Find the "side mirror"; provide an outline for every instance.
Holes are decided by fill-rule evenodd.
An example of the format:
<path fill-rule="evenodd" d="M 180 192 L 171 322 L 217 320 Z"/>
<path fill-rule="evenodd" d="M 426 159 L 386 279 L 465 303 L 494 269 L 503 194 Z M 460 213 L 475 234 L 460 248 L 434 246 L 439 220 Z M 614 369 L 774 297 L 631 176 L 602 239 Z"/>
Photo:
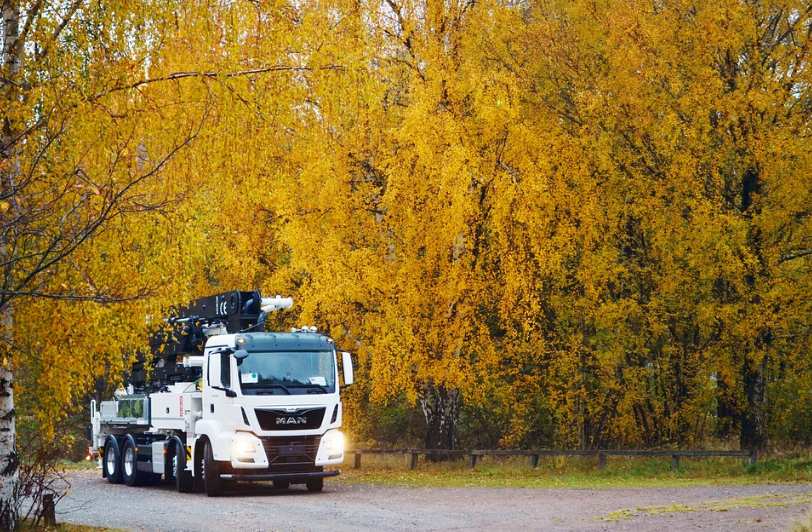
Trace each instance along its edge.
<path fill-rule="evenodd" d="M 354 378 L 352 362 L 351 354 L 348 352 L 342 352 L 342 361 L 344 380 L 344 386 L 348 386 L 354 383 Z"/>
<path fill-rule="evenodd" d="M 247 350 L 241 349 L 236 351 L 233 355 L 236 360 L 243 360 L 249 356 L 249 354 Z"/>

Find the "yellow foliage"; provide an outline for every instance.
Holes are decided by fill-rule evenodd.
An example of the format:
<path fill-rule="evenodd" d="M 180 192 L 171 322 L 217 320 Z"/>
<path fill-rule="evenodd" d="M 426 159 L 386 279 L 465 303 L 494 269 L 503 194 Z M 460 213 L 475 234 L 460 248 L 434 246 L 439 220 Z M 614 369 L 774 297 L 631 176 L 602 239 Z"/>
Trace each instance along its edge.
<path fill-rule="evenodd" d="M 143 341 L 147 316 L 160 316 L 168 306 L 217 291 L 255 288 L 296 297 L 295 319 L 320 326 L 357 355 L 361 384 L 348 394 L 352 402 L 382 404 L 404 397 L 425 409 L 430 430 L 437 416 L 452 418 L 440 445 L 451 445 L 459 410 L 481 412 L 498 427 L 500 444 L 580 446 L 695 444 L 728 422 L 738 427 L 743 445 L 762 446 L 768 437 L 796 438 L 812 406 L 791 407 L 796 394 L 808 401 L 812 370 L 808 360 L 810 214 L 808 10 L 798 0 L 724 1 L 716 3 L 559 0 L 526 3 L 419 0 L 368 2 L 313 0 L 295 3 L 122 3 L 122 23 L 91 7 L 81 14 L 111 35 L 74 32 L 70 50 L 51 49 L 38 67 L 50 82 L 31 85 L 28 99 L 5 98 L 7 117 L 25 123 L 43 106 L 59 116 L 48 126 L 60 143 L 42 166 L 32 142 L 20 173 L 36 169 L 46 175 L 31 188 L 34 200 L 56 188 L 66 190 L 47 226 L 59 234 L 59 216 L 79 200 L 86 218 L 103 212 L 111 195 L 145 174 L 124 196 L 119 213 L 46 275 L 39 290 L 50 294 L 144 296 L 120 305 L 32 298 L 15 307 L 17 335 L 30 352 L 13 360 L 24 376 L 22 389 L 47 391 L 42 421 L 77 401 L 96 378 L 120 373 Z M 35 30 L 46 36 L 56 21 L 44 16 Z M 0 218 L 11 210 L 0 202 Z"/>

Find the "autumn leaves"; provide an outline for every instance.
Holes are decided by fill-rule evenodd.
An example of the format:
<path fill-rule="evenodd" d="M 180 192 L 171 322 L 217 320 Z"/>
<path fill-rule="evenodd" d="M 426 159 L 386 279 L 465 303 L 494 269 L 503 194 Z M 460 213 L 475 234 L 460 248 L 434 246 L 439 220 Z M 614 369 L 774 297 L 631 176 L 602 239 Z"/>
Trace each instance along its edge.
<path fill-rule="evenodd" d="M 3 171 L 41 176 L 28 201 L 69 189 L 74 202 L 54 202 L 52 229 L 117 205 L 80 246 L 37 276 L 37 293 L 77 297 L 72 301 L 34 298 L 15 309 L 17 334 L 38 357 L 19 359 L 32 379 L 23 390 L 59 379 L 49 416 L 80 398 L 92 380 L 125 368 L 147 314 L 220 290 L 253 288 L 295 296 L 297 321 L 319 324 L 360 358 L 360 384 L 350 391 L 347 420 L 359 436 L 374 438 L 380 404 L 406 401 L 421 406 L 430 429 L 424 443 L 447 448 L 486 429 L 490 446 L 606 446 L 695 444 L 715 435 L 736 437 L 747 447 L 804 439 L 812 411 L 808 344 L 810 235 L 808 9 L 800 2 L 536 2 L 332 1 L 262 4 L 248 2 L 123 4 L 117 12 L 87 7 L 69 14 L 59 33 L 41 13 L 26 38 L 73 40 L 37 56 L 23 46 L 24 89 L 8 90 L 6 104 L 27 93 L 26 106 L 16 105 L 9 131 L 37 131 L 15 147 L 23 163 L 16 169 L 6 157 Z M 102 295 L 122 299 L 147 296 L 127 305 L 99 304 Z"/>

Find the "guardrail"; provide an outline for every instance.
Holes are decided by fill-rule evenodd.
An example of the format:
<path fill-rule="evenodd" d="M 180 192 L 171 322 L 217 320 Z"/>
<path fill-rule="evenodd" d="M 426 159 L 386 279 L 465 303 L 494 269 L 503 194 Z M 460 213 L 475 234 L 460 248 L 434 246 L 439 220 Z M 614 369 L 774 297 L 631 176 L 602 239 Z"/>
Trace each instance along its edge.
<path fill-rule="evenodd" d="M 528 450 L 520 451 L 498 450 L 373 450 L 354 450 L 347 451 L 347 455 L 354 455 L 354 468 L 361 468 L 362 460 L 362 455 L 411 455 L 410 469 L 417 469 L 419 456 L 423 455 L 463 457 L 468 456 L 470 468 L 475 468 L 479 458 L 486 456 L 529 456 L 531 468 L 537 468 L 539 457 L 576 456 L 598 456 L 599 469 L 605 469 L 607 456 L 667 457 L 671 457 L 671 470 L 678 470 L 681 457 L 735 457 L 748 458 L 748 465 L 754 465 L 757 460 L 757 451 L 720 450 L 714 451 L 686 450 L 673 451 L 665 450 Z"/>
<path fill-rule="evenodd" d="M 417 469 L 419 455 L 452 456 L 456 456 L 461 457 L 468 456 L 471 451 L 459 450 L 350 450 L 345 454 L 354 454 L 354 468 L 361 468 L 361 458 L 362 454 L 371 455 L 393 455 L 397 454 L 404 455 L 411 455 L 410 469 Z"/>

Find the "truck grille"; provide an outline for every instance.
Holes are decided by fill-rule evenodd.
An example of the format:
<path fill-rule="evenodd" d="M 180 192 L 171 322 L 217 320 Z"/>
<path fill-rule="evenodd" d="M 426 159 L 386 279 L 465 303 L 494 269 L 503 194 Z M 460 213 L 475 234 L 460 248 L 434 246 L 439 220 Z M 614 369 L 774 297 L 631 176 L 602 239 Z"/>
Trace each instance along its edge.
<path fill-rule="evenodd" d="M 316 435 L 311 437 L 281 438 L 261 438 L 269 463 L 270 468 L 282 471 L 299 471 L 314 467 L 321 437 Z"/>
<path fill-rule="evenodd" d="M 308 430 L 317 429 L 321 427 L 325 412 L 325 407 L 303 409 L 293 412 L 289 412 L 283 409 L 254 409 L 261 429 L 267 431 L 292 430 Z"/>

